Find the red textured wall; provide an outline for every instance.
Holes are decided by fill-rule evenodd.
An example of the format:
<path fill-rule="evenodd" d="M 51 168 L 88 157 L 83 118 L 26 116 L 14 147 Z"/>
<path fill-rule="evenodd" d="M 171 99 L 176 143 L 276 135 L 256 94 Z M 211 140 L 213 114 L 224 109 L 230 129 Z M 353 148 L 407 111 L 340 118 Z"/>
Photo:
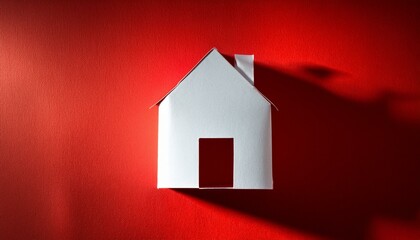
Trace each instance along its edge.
<path fill-rule="evenodd" d="M 3 1 L 0 7 L 0 239 L 274 239 L 360 238 L 387 239 L 395 235 L 404 240 L 419 237 L 420 183 L 420 66 L 419 4 L 415 1 L 291 1 L 139 1 L 135 3 L 70 1 L 66 3 L 55 1 L 39 3 Z M 216 47 L 230 59 L 234 53 L 254 53 L 256 61 L 256 86 L 279 107 L 279 112 L 273 112 L 273 156 L 275 191 L 209 191 L 156 189 L 157 165 L 157 108 L 147 109 L 176 84 L 211 47 Z"/>

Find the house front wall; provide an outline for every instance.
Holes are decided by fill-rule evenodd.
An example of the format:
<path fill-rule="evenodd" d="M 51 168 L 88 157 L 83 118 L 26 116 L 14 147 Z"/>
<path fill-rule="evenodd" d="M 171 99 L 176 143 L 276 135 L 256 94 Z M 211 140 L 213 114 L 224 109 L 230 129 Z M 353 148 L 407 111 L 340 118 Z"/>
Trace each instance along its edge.
<path fill-rule="evenodd" d="M 199 188 L 199 138 L 234 138 L 234 188 L 251 189 L 272 189 L 271 127 L 271 106 L 256 90 L 252 85 L 248 83 L 227 63 L 222 62 L 218 56 L 210 56 L 205 60 L 159 105 L 158 180 L 158 188 Z"/>

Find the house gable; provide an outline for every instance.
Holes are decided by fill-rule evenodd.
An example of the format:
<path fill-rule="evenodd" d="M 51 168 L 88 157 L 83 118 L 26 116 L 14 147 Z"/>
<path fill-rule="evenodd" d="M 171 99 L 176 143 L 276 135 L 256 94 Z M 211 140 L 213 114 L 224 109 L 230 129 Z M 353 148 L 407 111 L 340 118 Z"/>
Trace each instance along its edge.
<path fill-rule="evenodd" d="M 215 67 L 212 71 L 220 71 L 219 66 L 221 67 L 223 66 L 225 70 L 237 76 L 235 78 L 240 78 L 244 85 L 250 85 L 247 87 L 252 87 L 256 94 L 260 95 L 263 99 L 269 103 L 277 110 L 279 109 L 266 97 L 254 86 L 246 79 L 220 54 L 216 48 L 212 48 L 193 68 L 179 81 L 177 85 L 173 88 L 163 97 L 157 102 L 150 107 L 151 108 L 155 106 L 160 104 L 168 96 L 175 90 L 183 85 L 184 80 L 190 80 L 190 76 L 195 74 L 194 73 L 200 66 L 207 61 L 214 59 L 211 61 L 217 61 L 220 65 Z M 234 89 L 231 90 L 234 91 Z"/>

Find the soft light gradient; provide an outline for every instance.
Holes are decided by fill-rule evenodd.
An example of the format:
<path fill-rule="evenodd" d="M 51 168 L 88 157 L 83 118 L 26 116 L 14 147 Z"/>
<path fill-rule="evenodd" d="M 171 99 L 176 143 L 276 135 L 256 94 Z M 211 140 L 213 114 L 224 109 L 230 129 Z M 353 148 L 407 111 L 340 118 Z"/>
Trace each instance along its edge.
<path fill-rule="evenodd" d="M 412 225 L 420 208 L 419 185 L 420 67 L 419 4 L 415 1 L 315 1 L 288 0 L 278 1 L 81 1 L 3 1 L 0 5 L 0 239 L 276 239 L 361 238 L 386 239 L 387 233 L 395 233 L 392 228 L 408 222 Z M 255 83 L 280 109 L 273 113 L 273 157 L 275 190 L 271 192 L 209 192 L 203 193 L 156 189 L 157 173 L 157 108 L 148 109 L 176 84 L 212 46 L 228 56 L 238 53 L 256 55 Z M 290 76 L 287 84 L 275 85 L 280 72 Z"/>

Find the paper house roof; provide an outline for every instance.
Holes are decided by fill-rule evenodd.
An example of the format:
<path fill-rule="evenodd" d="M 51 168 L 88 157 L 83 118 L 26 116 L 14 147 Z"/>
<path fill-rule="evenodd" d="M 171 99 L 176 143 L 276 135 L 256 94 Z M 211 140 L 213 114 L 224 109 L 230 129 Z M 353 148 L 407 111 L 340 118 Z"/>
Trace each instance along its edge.
<path fill-rule="evenodd" d="M 214 47 L 196 65 L 174 88 L 154 105 L 159 105 L 158 140 L 158 188 L 216 188 L 239 189 L 272 189 L 273 185 L 272 176 L 271 115 L 271 106 L 275 106 L 253 86 L 253 55 L 235 55 L 235 68 Z"/>

